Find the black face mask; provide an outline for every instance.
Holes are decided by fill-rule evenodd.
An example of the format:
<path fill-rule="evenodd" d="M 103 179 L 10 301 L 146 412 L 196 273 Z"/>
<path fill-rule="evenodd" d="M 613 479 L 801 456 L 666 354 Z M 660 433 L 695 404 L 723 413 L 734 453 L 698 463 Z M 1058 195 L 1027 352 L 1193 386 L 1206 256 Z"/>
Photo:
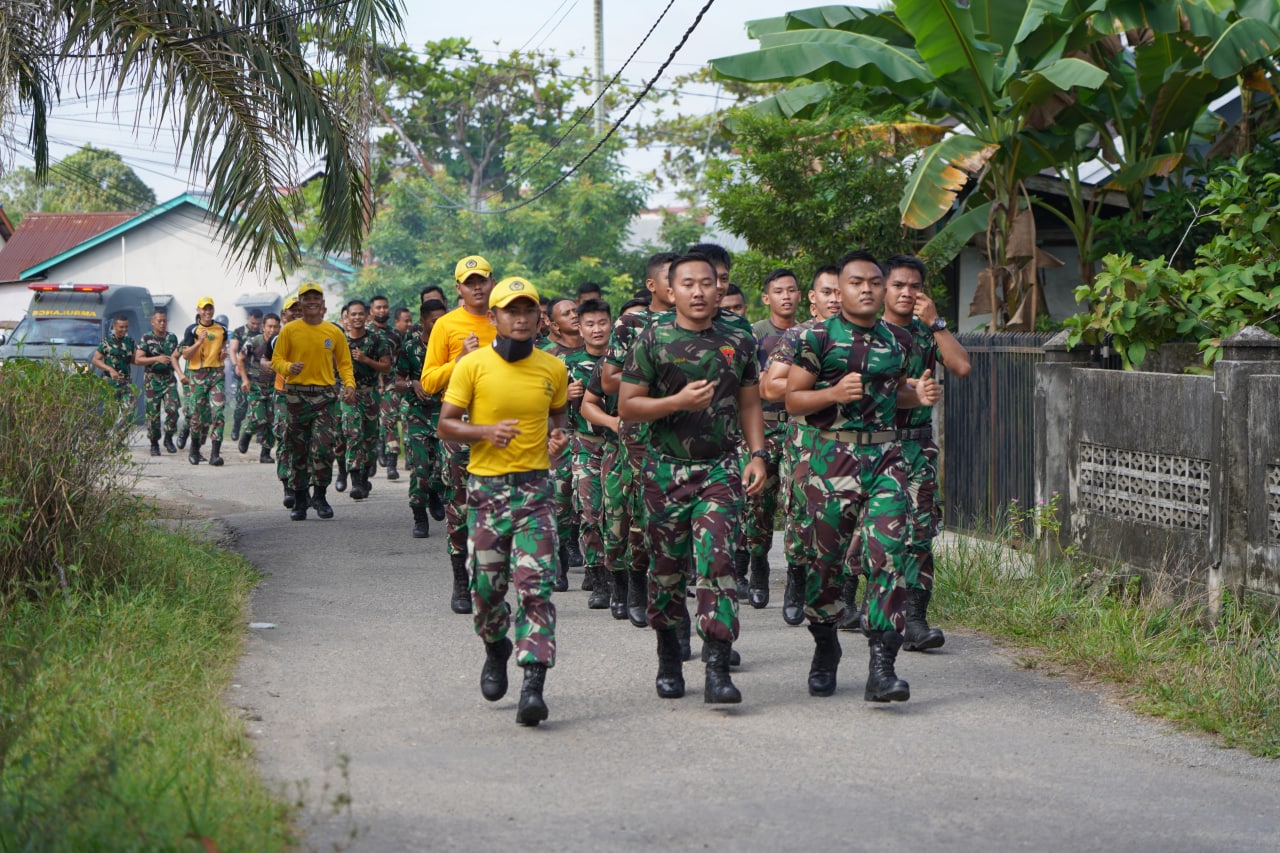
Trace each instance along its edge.
<path fill-rule="evenodd" d="M 493 347 L 502 358 L 509 362 L 515 362 L 523 359 L 531 355 L 534 345 L 532 338 L 521 341 L 514 340 L 506 337 L 499 336 L 494 339 Z"/>

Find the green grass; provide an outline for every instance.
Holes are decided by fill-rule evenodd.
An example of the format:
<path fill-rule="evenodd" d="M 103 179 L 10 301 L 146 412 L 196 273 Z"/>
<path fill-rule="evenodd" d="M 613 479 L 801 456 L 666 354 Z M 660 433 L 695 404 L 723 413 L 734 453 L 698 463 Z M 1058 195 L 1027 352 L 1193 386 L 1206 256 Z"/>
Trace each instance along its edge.
<path fill-rule="evenodd" d="M 1202 596 L 1185 595 L 1173 579 L 1158 576 L 1144 580 L 1090 568 L 1069 557 L 1054 561 L 1033 560 L 1007 547 L 1007 538 L 992 541 L 963 538 L 938 552 L 936 590 L 930 612 L 934 622 L 967 626 L 1026 650 L 1022 658 L 1025 666 L 1054 665 L 1088 679 L 1118 684 L 1135 710 L 1170 719 L 1188 728 L 1214 733 L 1228 746 L 1244 748 L 1259 756 L 1280 757 L 1280 623 L 1263 603 L 1227 595 L 1218 621 L 1210 625 Z"/>
<path fill-rule="evenodd" d="M 245 560 L 192 536 L 172 533 L 144 521 L 134 521 L 125 546 L 114 555 L 119 569 L 108 580 L 73 576 L 67 589 L 42 596 L 18 596 L 0 609 L 0 850 L 200 850 L 206 838 L 223 850 L 270 851 L 292 846 L 291 807 L 270 793 L 257 776 L 243 724 L 221 699 L 241 649 L 245 601 L 258 576 Z"/>

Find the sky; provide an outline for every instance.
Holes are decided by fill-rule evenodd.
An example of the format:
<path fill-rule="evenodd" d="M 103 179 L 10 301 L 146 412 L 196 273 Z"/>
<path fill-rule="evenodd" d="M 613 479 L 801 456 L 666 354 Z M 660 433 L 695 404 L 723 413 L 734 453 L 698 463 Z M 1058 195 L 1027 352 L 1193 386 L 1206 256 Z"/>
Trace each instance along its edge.
<path fill-rule="evenodd" d="M 468 3 L 444 3 L 407 0 L 404 39 L 410 46 L 445 37 L 468 37 L 476 48 L 498 59 L 514 48 L 537 49 L 562 57 L 566 70 L 592 66 L 594 0 L 478 0 Z M 118 115 L 70 90 L 54 110 L 50 124 L 51 158 L 65 157 L 87 142 L 115 150 L 155 192 L 158 201 L 164 201 L 190 189 L 202 189 L 202 181 L 175 164 L 172 128 L 156 130 L 145 116 L 136 132 L 137 108 L 130 100 L 122 100 Z M 805 0 L 717 0 L 656 86 L 661 87 L 678 75 L 691 72 L 713 58 L 751 50 L 757 44 L 746 36 L 746 22 L 813 5 Z M 667 0 L 604 0 L 605 68 L 607 78 L 624 62 L 667 5 Z M 706 0 L 672 0 L 671 7 L 624 73 L 623 79 L 636 86 L 653 76 L 698 13 Z M 685 90 L 680 109 L 688 113 L 710 111 L 716 107 L 715 86 Z M 635 171 L 643 172 L 655 166 L 660 153 L 652 151 L 629 154 L 625 162 Z M 30 157 L 11 141 L 6 167 L 31 165 Z M 656 194 L 649 199 L 653 205 L 669 202 L 671 198 Z M 25 129 L 18 128 L 17 137 L 25 139 Z"/>

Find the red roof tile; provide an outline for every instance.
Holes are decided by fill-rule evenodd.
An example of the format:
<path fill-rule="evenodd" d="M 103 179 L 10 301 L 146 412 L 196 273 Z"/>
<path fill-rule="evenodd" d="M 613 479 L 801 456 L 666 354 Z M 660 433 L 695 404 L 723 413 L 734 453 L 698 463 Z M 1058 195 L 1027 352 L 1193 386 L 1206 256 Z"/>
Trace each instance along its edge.
<path fill-rule="evenodd" d="M 111 229 L 137 216 L 138 212 L 97 212 L 93 213 L 30 213 L 23 217 L 10 239 L 0 250 L 0 282 L 18 281 L 22 271 L 51 258 L 95 236 Z"/>

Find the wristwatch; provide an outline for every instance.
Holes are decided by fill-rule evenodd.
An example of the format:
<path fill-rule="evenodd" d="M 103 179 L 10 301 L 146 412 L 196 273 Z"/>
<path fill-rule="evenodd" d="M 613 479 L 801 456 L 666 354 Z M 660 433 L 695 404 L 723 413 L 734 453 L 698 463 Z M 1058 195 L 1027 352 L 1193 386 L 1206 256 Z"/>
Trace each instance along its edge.
<path fill-rule="evenodd" d="M 769 451 L 762 449 L 754 451 L 750 454 L 750 459 L 759 458 L 767 463 L 769 460 Z"/>
<path fill-rule="evenodd" d="M 942 331 L 947 329 L 947 324 L 944 318 L 939 315 L 930 326 L 930 329 L 935 332 Z"/>

